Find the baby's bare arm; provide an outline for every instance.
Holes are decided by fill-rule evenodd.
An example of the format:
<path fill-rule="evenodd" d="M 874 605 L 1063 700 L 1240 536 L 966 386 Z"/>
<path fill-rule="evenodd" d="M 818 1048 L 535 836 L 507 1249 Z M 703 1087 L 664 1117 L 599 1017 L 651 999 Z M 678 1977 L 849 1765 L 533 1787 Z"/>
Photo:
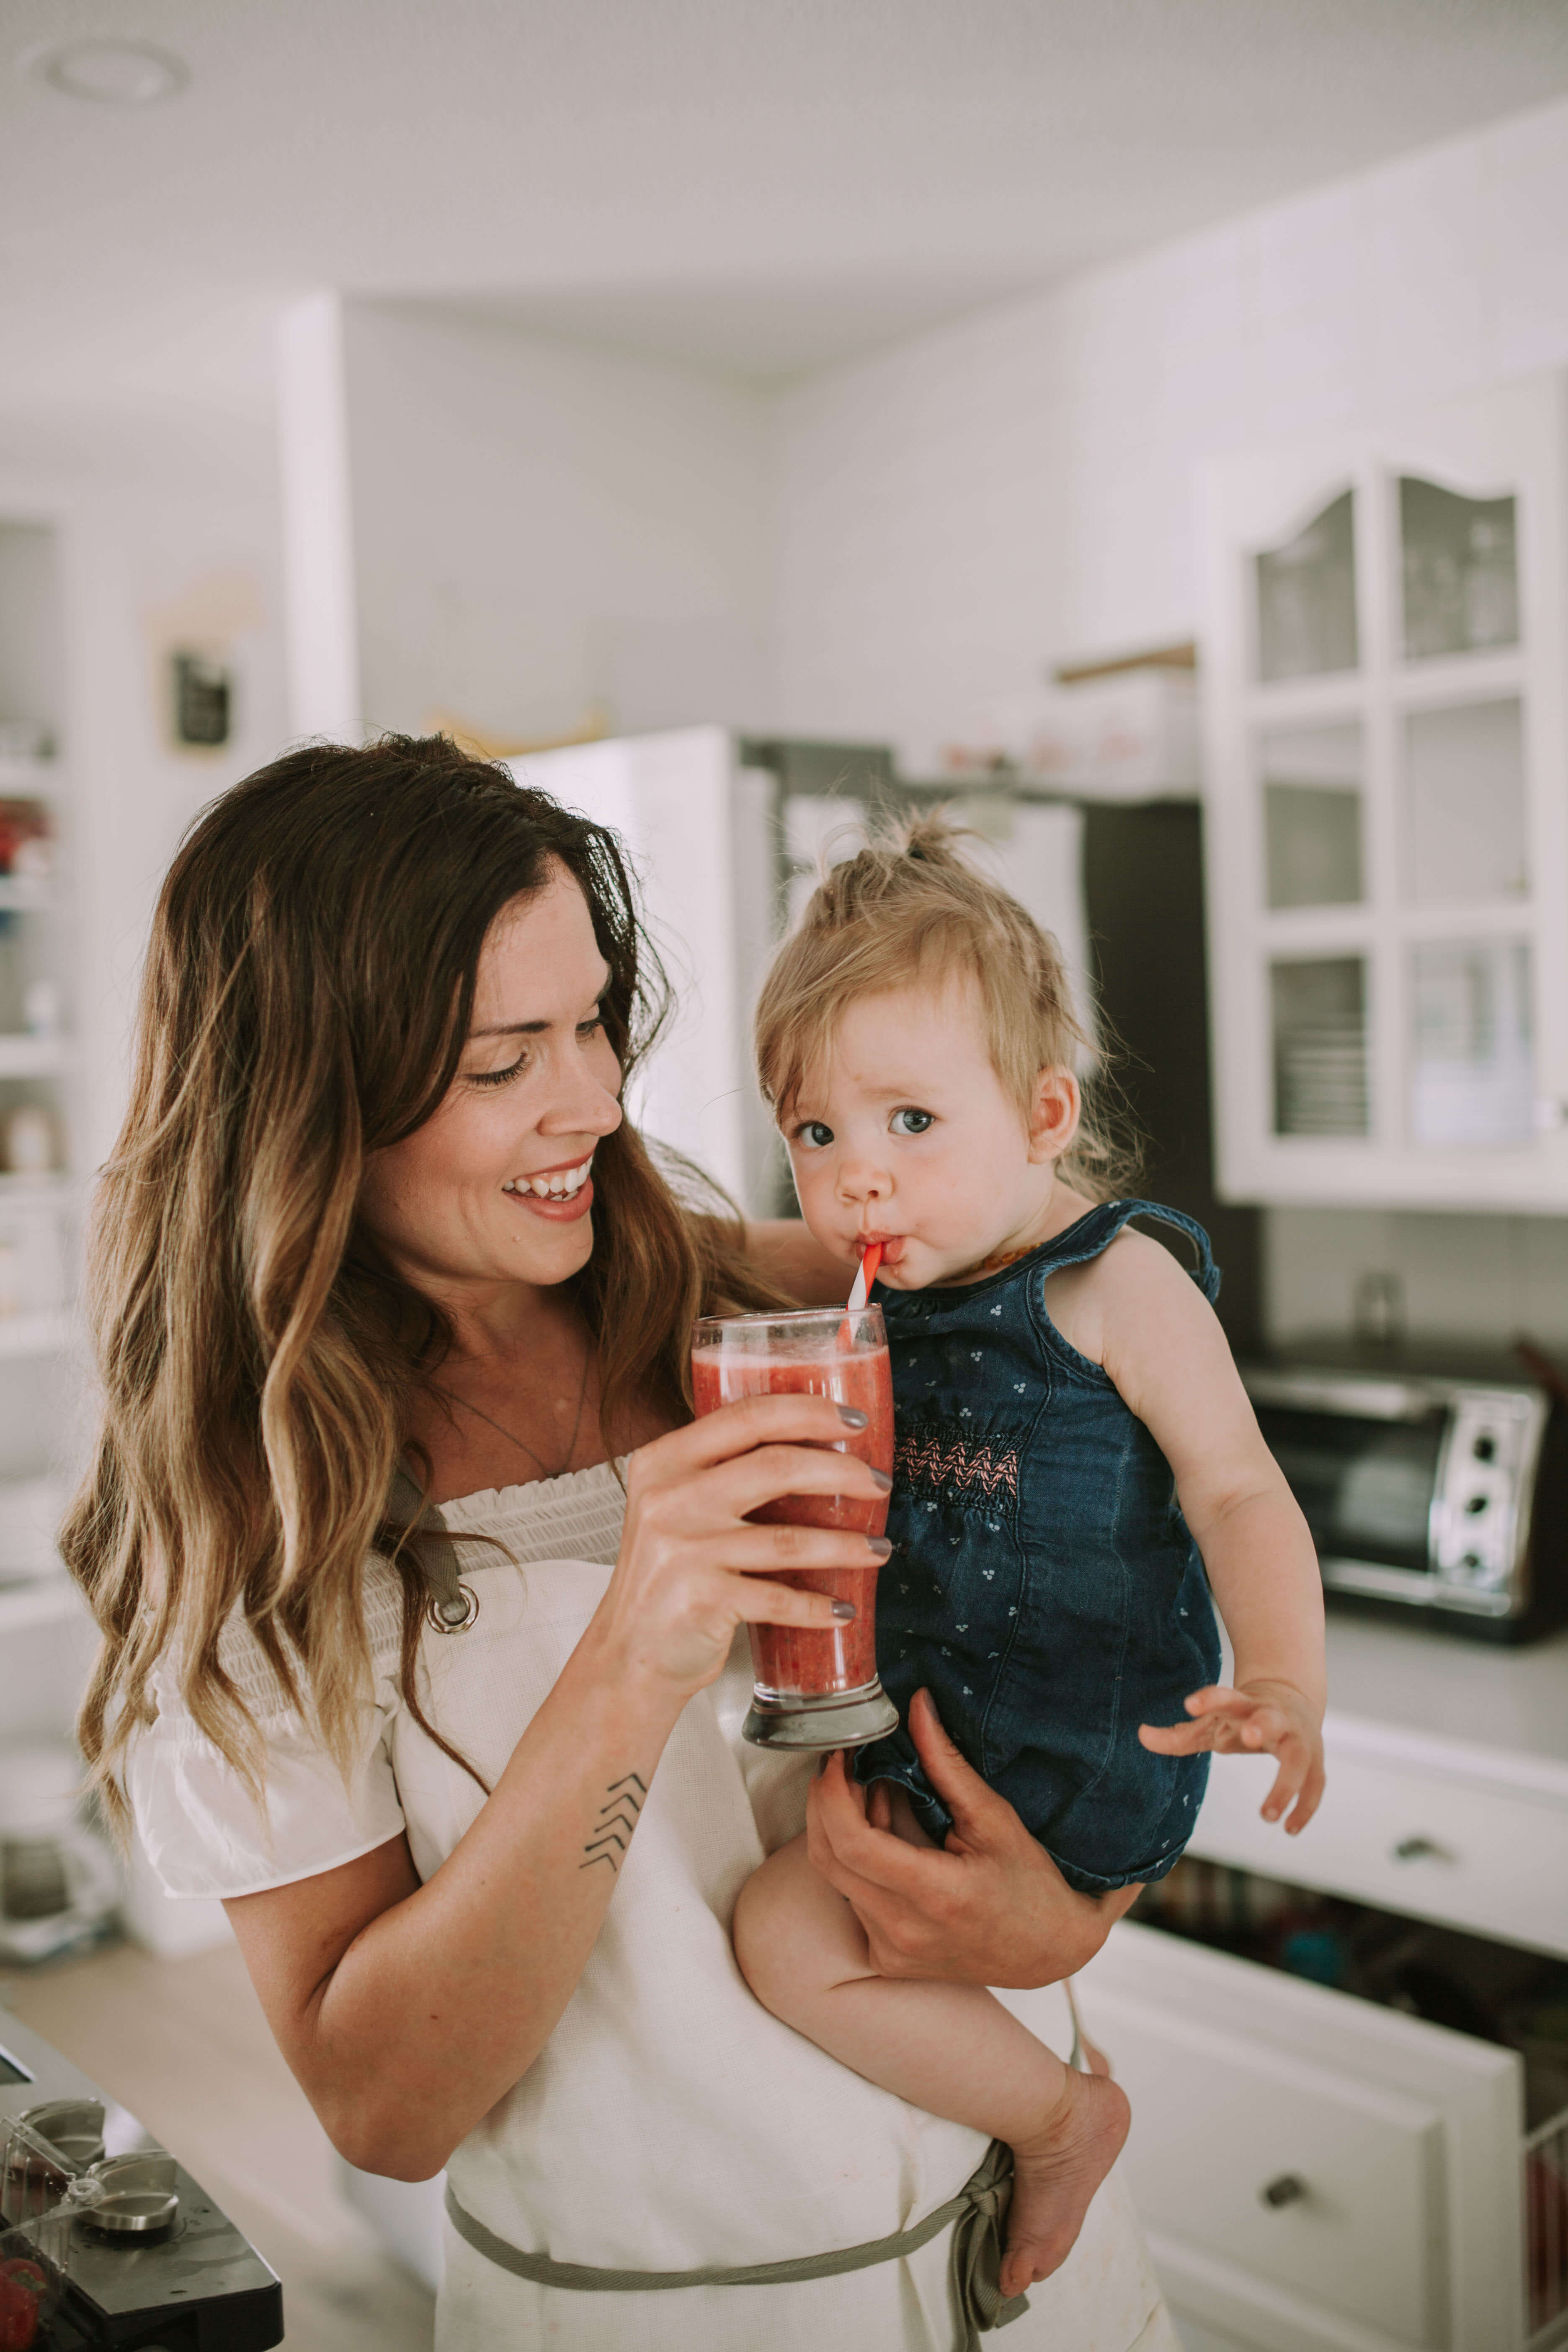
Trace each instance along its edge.
<path fill-rule="evenodd" d="M 1172 1466 L 1184 1515 L 1197 1543 L 1235 1653 L 1236 1688 L 1194 1694 L 1188 1724 L 1159 1728 L 1144 1744 L 1162 1752 L 1181 1754 L 1204 1748 L 1273 1753 L 1281 1769 L 1263 1811 L 1276 1819 L 1294 1799 L 1290 1828 L 1298 1832 L 1315 1811 L 1322 1787 L 1321 1728 L 1326 1696 L 1321 1584 L 1310 1533 L 1280 1469 L 1265 1444 L 1216 1317 L 1196 1286 L 1164 1247 L 1144 1236 L 1125 1232 L 1096 1262 L 1051 1284 L 1051 1311 L 1071 1343 L 1101 1363 L 1131 1411 L 1149 1427 Z"/>

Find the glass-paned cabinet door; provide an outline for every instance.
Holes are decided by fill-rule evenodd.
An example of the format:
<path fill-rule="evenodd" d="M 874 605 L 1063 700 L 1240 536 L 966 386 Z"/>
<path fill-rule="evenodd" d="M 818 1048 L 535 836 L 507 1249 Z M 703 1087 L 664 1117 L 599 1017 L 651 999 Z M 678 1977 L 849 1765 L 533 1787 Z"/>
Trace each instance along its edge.
<path fill-rule="evenodd" d="M 1526 940 L 1509 940 L 1419 943 L 1410 950 L 1411 1067 L 1409 1114 L 1413 1140 L 1425 1146 L 1497 1146 L 1529 1142 L 1536 1129 L 1531 951 Z"/>
<path fill-rule="evenodd" d="M 1354 491 L 1346 488 L 1287 541 L 1255 553 L 1258 677 L 1265 683 L 1355 669 L 1360 657 L 1356 593 Z"/>
<path fill-rule="evenodd" d="M 1568 368 L 1499 384 L 1293 446 L 1262 446 L 1205 465 L 1199 498 L 1207 949 L 1215 1052 L 1217 1188 L 1232 1201 L 1568 1214 Z"/>
<path fill-rule="evenodd" d="M 1368 993 L 1365 961 L 1358 955 L 1275 960 L 1269 968 L 1274 1079 L 1273 1132 L 1279 1137 L 1364 1137 L 1370 1129 L 1367 1024 Z"/>
<path fill-rule="evenodd" d="M 1434 482 L 1405 474 L 1398 482 L 1403 604 L 1403 653 L 1411 661 L 1516 646 L 1520 636 L 1515 497 L 1468 498 Z"/>
<path fill-rule="evenodd" d="M 1401 808 L 1403 897 L 1411 907 L 1476 906 L 1525 899 L 1530 890 L 1522 707 L 1515 694 L 1476 702 L 1407 710 L 1404 715 Z"/>
<path fill-rule="evenodd" d="M 1258 770 L 1263 803 L 1267 905 L 1270 910 L 1354 905 L 1363 899 L 1363 745 L 1360 720 L 1267 730 L 1258 740 Z"/>

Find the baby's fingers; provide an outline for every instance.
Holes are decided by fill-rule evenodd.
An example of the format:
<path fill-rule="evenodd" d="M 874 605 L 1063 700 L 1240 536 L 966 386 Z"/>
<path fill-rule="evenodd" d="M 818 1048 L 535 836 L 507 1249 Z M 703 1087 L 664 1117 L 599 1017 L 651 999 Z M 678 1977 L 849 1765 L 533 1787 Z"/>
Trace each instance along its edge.
<path fill-rule="evenodd" d="M 1281 1751 L 1274 1781 L 1261 1810 L 1261 1817 L 1270 1823 L 1278 1822 L 1300 1790 L 1305 1775 L 1305 1757 Z"/>
<path fill-rule="evenodd" d="M 1321 1801 L 1325 1786 L 1325 1773 L 1321 1760 L 1314 1760 L 1309 1771 L 1292 1813 L 1285 1824 L 1287 1834 L 1298 1835 L 1314 1815 Z"/>
<path fill-rule="evenodd" d="M 1188 1714 L 1196 1718 L 1214 1716 L 1240 1716 L 1254 1712 L 1258 1703 L 1256 1698 L 1227 1685 L 1214 1685 L 1205 1687 L 1189 1695 L 1184 1702 Z"/>
<path fill-rule="evenodd" d="M 1215 1736 L 1214 1726 L 1205 1723 L 1188 1723 L 1167 1726 L 1143 1725 L 1139 1727 L 1138 1737 L 1142 1746 L 1152 1752 L 1171 1756 L 1185 1756 L 1204 1751 L 1214 1747 Z"/>

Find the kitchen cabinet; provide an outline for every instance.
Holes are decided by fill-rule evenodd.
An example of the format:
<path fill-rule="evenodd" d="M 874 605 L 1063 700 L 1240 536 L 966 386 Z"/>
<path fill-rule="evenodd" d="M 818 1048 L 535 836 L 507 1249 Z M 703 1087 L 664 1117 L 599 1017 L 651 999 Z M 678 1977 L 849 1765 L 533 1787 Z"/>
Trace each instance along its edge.
<path fill-rule="evenodd" d="M 1263 2352 L 1514 2352 L 1524 2341 L 1519 2232 L 1520 2060 L 1511 2053 L 1126 1922 L 1079 1980 L 1086 2027 L 1109 2051 L 1133 2106 L 1134 2125 L 1122 2162 L 1165 2290 L 1177 2308 Z"/>
<path fill-rule="evenodd" d="M 1237 1201 L 1564 1211 L 1568 1189 L 1568 386 L 1553 373 L 1337 439 L 1216 462 L 1202 484 L 1205 778 L 1220 1189 Z"/>
<path fill-rule="evenodd" d="M 1568 2337 L 1568 2079 L 1527 2071 L 1519 2050 L 1129 1920 L 1078 1981 L 1086 2030 L 1110 2052 L 1135 2110 L 1124 2164 L 1168 2296 L 1198 2334 L 1251 2352 L 1544 2352 Z M 1568 1635 L 1519 1653 L 1476 1653 L 1441 1638 L 1335 1617 L 1330 1622 L 1329 1789 L 1318 1818 L 1298 1840 L 1261 1822 L 1258 1811 L 1274 1767 L 1267 1759 L 1216 1759 L 1192 1856 L 1482 1937 L 1515 1953 L 1568 1956 Z"/>

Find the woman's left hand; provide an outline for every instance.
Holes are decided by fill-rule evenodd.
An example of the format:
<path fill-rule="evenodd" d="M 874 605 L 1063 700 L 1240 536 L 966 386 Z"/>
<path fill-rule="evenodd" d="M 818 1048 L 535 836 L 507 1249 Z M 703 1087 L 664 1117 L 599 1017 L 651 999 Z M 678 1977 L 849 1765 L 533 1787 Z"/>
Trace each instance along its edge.
<path fill-rule="evenodd" d="M 1097 1899 L 1073 1891 L 1012 1807 L 974 1772 L 944 1731 L 929 1693 L 921 1691 L 910 1707 L 910 1728 L 925 1770 L 954 1821 L 944 1849 L 916 1847 L 892 1833 L 887 1784 L 864 1790 L 848 1778 L 843 1755 L 836 1752 L 812 1787 L 808 1810 L 808 1852 L 815 1867 L 850 1904 L 867 1936 L 871 1961 L 881 1975 L 1020 1988 L 1043 1986 L 1070 1976 L 1097 1952 L 1111 1927 L 1136 1897 L 1136 1886 Z"/>

